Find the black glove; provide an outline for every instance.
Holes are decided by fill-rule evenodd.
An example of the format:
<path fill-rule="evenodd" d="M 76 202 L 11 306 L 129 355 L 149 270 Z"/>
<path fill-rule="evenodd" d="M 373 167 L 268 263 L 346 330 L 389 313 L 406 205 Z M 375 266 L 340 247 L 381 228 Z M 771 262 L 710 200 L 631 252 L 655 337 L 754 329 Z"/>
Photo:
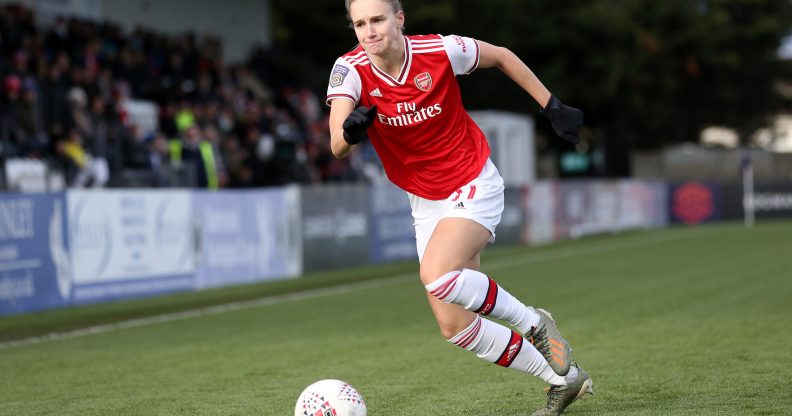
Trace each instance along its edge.
<path fill-rule="evenodd" d="M 353 111 L 345 120 L 343 124 L 343 137 L 345 141 L 351 145 L 356 145 L 361 141 L 365 132 L 372 124 L 377 114 L 377 107 L 375 106 L 368 108 L 364 106 L 360 106 Z"/>
<path fill-rule="evenodd" d="M 574 144 L 578 144 L 580 140 L 578 134 L 582 125 L 584 116 L 583 112 L 576 108 L 565 105 L 552 94 L 546 107 L 540 110 L 550 121 L 551 125 L 556 133 L 564 139 Z"/>

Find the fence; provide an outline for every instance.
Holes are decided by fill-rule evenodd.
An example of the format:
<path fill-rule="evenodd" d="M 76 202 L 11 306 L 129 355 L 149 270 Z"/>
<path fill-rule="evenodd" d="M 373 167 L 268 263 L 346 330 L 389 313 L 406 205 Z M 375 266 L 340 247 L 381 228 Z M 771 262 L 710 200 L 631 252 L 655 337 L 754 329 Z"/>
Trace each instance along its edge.
<path fill-rule="evenodd" d="M 38 194 L 0 194 L 0 316 L 84 304 L 229 285 L 297 277 L 308 271 L 417 258 L 409 206 L 405 193 L 391 186 L 340 185 L 329 187 L 287 187 L 240 191 L 209 192 L 185 189 L 108 190 L 94 191 L 77 190 Z M 666 184 L 662 182 L 624 180 L 616 181 L 541 181 L 527 186 L 506 188 L 505 207 L 497 238 L 502 243 L 542 244 L 564 239 L 639 228 L 658 229 L 674 223 L 692 224 L 742 218 L 743 193 L 740 186 L 694 182 Z M 785 184 L 758 184 L 753 199 L 757 219 L 792 217 L 792 186 Z"/>

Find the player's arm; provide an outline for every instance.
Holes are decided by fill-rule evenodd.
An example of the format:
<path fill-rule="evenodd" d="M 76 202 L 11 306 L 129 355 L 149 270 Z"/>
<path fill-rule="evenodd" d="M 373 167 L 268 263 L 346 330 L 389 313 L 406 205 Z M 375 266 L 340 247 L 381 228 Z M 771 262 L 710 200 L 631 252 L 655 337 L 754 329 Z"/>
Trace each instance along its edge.
<path fill-rule="evenodd" d="M 548 117 L 555 132 L 563 138 L 573 143 L 579 143 L 578 133 L 583 123 L 583 113 L 578 109 L 564 105 L 547 89 L 533 72 L 523 61 L 507 48 L 497 46 L 478 40 L 478 44 L 480 49 L 479 68 L 498 68 L 533 97 L 542 109 L 542 113 Z"/>
<path fill-rule="evenodd" d="M 354 101 L 343 98 L 336 98 L 331 101 L 331 106 L 329 118 L 329 125 L 331 140 L 331 152 L 338 158 L 342 158 L 348 155 L 355 146 L 345 141 L 343 135 L 344 131 L 343 126 L 345 120 L 354 111 Z"/>
<path fill-rule="evenodd" d="M 329 120 L 329 124 L 331 135 L 331 149 L 334 155 L 338 158 L 342 158 L 349 154 L 354 147 L 361 141 L 367 129 L 370 127 L 377 115 L 377 110 L 376 105 L 370 108 L 362 106 L 354 108 L 354 103 L 350 100 L 337 98 L 331 101 L 331 108 Z"/>

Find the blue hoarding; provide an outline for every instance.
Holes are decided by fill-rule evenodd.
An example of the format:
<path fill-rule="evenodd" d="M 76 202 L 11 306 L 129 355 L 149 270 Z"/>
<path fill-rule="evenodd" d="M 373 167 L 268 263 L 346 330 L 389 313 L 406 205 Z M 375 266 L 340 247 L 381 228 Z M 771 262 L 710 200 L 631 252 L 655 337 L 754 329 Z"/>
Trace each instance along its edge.
<path fill-rule="evenodd" d="M 302 260 L 299 227 L 299 190 L 295 188 L 274 188 L 265 190 L 252 191 L 196 192 L 194 196 L 194 213 L 198 230 L 198 267 L 196 273 L 196 289 L 295 276 L 301 273 Z"/>
<path fill-rule="evenodd" d="M 62 194 L 1 194 L 0 199 L 0 315 L 33 311 L 58 307 L 66 305 L 71 295 L 72 282 L 66 246 L 64 212 L 64 199 Z"/>
<path fill-rule="evenodd" d="M 410 204 L 407 194 L 403 191 L 390 184 L 384 184 L 379 186 L 371 187 L 369 195 L 369 208 L 370 222 L 369 239 L 370 247 L 369 251 L 370 261 L 375 263 L 408 259 L 417 259 L 417 252 L 415 234 Z"/>

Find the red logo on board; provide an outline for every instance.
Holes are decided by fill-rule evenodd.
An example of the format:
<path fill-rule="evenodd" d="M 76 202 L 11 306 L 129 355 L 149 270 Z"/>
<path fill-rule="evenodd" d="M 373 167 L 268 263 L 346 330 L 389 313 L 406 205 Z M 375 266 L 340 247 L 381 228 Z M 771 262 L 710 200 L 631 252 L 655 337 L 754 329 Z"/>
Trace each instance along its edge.
<path fill-rule="evenodd" d="M 706 220 L 713 214 L 714 208 L 714 204 L 712 192 L 709 188 L 699 183 L 693 182 L 689 182 L 678 187 L 673 194 L 673 202 L 672 211 L 675 216 L 687 224 L 697 224 Z"/>

